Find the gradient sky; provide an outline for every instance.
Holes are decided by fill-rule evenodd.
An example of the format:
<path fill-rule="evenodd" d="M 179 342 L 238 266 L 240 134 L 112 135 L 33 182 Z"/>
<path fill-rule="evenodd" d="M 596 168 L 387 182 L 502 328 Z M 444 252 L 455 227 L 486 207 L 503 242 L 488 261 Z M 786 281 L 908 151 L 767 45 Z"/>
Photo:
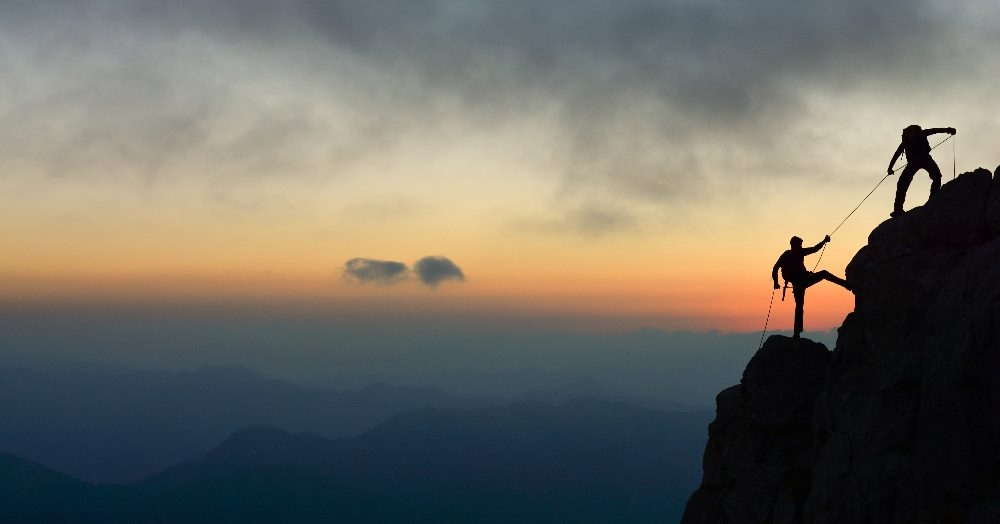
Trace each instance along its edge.
<path fill-rule="evenodd" d="M 1000 120 L 993 106 L 1000 97 L 1000 3 L 889 1 L 801 2 L 522 0 L 499 1 L 75 0 L 0 3 L 0 301 L 10 304 L 285 302 L 312 304 L 358 314 L 578 320 L 585 326 L 758 330 L 768 305 L 770 267 L 795 233 L 811 244 L 833 229 L 883 175 L 904 125 L 956 126 L 958 172 L 1000 163 Z M 466 276 L 431 288 L 410 272 L 386 284 L 343 277 L 346 262 L 356 257 L 413 264 L 425 256 L 447 256 Z M 893 178 L 836 234 L 821 266 L 839 274 L 891 208 Z M 854 299 L 834 285 L 810 289 L 807 328 L 824 329 L 839 325 Z M 930 181 L 920 173 L 911 188 L 907 207 L 923 203 Z M 787 329 L 791 320 L 791 301 L 778 305 L 773 326 Z M 934 154 L 950 180 L 953 148 L 948 143 Z"/>

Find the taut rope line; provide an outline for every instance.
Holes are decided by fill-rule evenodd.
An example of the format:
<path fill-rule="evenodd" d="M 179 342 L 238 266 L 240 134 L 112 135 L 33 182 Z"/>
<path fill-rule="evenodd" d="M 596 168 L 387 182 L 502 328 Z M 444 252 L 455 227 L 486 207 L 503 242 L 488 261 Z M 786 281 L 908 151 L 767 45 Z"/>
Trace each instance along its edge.
<path fill-rule="evenodd" d="M 905 168 L 909 164 L 904 164 L 886 174 L 875 186 L 851 211 L 833 230 L 828 236 L 832 237 L 861 206 L 878 188 L 888 177 L 895 174 Z M 767 315 L 762 332 L 760 344 L 758 350 L 762 347 L 773 305 L 774 293 L 773 289 Z M 816 263 L 812 271 L 815 272 L 823 257 L 827 246 L 824 244 Z M 955 143 L 953 140 L 953 180 L 956 176 Z M 935 149 L 955 135 L 950 135 L 931 147 L 931 151 Z"/>
<path fill-rule="evenodd" d="M 772 291 L 767 315 L 761 337 L 758 349 L 759 351 L 762 347 L 763 343 L 769 321 L 770 314 L 773 306 L 773 302 L 776 290 L 772 288 Z"/>
<path fill-rule="evenodd" d="M 886 174 L 864 198 L 859 203 L 833 230 L 828 236 L 832 237 L 846 222 L 861 206 L 880 186 L 890 175 L 893 175 L 905 168 L 908 164 L 903 165 Z M 824 245 L 813 269 L 815 271 L 821 261 L 826 249 L 826 245 Z M 949 135 L 931 148 L 931 150 L 935 149 L 946 141 L 952 138 L 955 135 Z M 955 173 L 954 149 L 953 151 L 953 180 L 955 176 L 954 171 Z"/>

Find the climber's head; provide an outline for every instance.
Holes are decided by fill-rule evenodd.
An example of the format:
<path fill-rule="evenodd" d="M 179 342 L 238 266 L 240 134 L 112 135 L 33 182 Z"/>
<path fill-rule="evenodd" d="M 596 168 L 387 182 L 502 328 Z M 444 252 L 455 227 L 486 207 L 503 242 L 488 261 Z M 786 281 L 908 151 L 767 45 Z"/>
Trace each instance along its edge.
<path fill-rule="evenodd" d="M 905 138 L 912 136 L 918 135 L 922 130 L 919 125 L 914 124 L 904 128 L 902 135 Z"/>
<path fill-rule="evenodd" d="M 794 236 L 790 239 L 790 243 L 791 247 L 796 248 L 801 248 L 803 243 L 803 240 L 796 236 Z"/>

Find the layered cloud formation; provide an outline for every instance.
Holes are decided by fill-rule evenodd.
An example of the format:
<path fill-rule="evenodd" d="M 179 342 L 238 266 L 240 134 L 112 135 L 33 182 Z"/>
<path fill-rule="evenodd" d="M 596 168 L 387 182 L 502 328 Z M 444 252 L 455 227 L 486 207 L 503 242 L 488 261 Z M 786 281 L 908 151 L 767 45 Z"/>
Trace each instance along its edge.
<path fill-rule="evenodd" d="M 710 173 L 721 165 L 739 163 L 748 176 L 779 176 L 794 172 L 819 177 L 837 173 L 799 169 L 815 163 L 810 157 L 825 152 L 823 140 L 797 140 L 788 148 L 783 135 L 815 115 L 810 104 L 823 94 L 883 96 L 904 86 L 917 105 L 938 86 L 956 87 L 956 79 L 975 80 L 996 61 L 988 51 L 1000 43 L 988 24 L 998 13 L 974 2 L 957 6 L 931 2 L 849 0 L 832 4 L 779 0 L 747 3 L 633 0 L 557 0 L 494 2 L 443 0 L 392 0 L 387 2 L 231 0 L 215 1 L 83 0 L 45 7 L 31 3 L 5 3 L 0 9 L 6 52 L 0 59 L 0 110 L 19 125 L 0 130 L 0 153 L 14 165 L 37 164 L 50 175 L 101 176 L 124 166 L 127 173 L 163 178 L 197 171 L 202 180 L 230 182 L 234 176 L 312 178 L 333 175 L 455 118 L 482 130 L 528 122 L 554 126 L 558 130 L 542 144 L 548 158 L 542 166 L 558 176 L 569 222 L 588 201 L 604 201 L 604 214 L 623 214 L 623 203 L 705 198 L 716 188 Z"/>
<path fill-rule="evenodd" d="M 567 308 L 581 302 L 564 291 L 594 293 L 593 304 L 620 292 L 633 304 L 674 304 L 688 312 L 697 299 L 725 319 L 756 317 L 748 289 L 760 267 L 765 274 L 792 233 L 814 238 L 828 232 L 882 175 L 905 125 L 958 127 L 956 162 L 947 147 L 934 151 L 940 165 L 957 164 L 957 172 L 1000 159 L 1000 119 L 984 108 L 999 97 L 1000 6 L 995 2 L 886 1 L 556 0 L 326 0 L 56 0 L 48 2 L 0 2 L 0 208 L 0 222 L 27 226 L 7 229 L 5 243 L 19 247 L 0 259 L 1 288 L 45 297 L 83 281 L 88 293 L 140 293 L 119 279 L 164 278 L 141 294 L 181 291 L 170 279 L 185 280 L 185 293 L 221 293 L 203 282 L 234 274 L 232 288 L 250 294 L 242 279 L 270 270 L 288 280 L 263 282 L 254 294 L 311 293 L 330 278 L 330 268 L 363 253 L 422 253 L 425 246 L 477 267 L 465 293 L 479 297 L 519 297 L 532 305 L 543 294 Z M 414 263 L 372 259 L 342 267 L 354 282 L 429 285 L 460 280 L 454 268 L 421 274 Z M 842 265 L 891 204 L 876 194 L 837 237 L 838 249 L 823 260 Z M 648 300 L 652 289 L 671 298 Z"/>

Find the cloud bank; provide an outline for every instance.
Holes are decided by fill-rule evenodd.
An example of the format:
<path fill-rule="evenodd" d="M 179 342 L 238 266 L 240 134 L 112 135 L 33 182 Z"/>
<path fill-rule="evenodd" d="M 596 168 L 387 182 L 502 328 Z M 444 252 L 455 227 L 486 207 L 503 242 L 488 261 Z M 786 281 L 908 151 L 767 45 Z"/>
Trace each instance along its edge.
<path fill-rule="evenodd" d="M 340 176 L 450 124 L 457 141 L 471 130 L 486 135 L 504 125 L 552 128 L 536 145 L 533 169 L 559 189 L 550 196 L 563 221 L 599 230 L 607 220 L 579 215 L 578 208 L 594 201 L 607 209 L 644 203 L 667 212 L 772 178 L 795 176 L 836 179 L 842 152 L 828 142 L 834 130 L 819 120 L 846 108 L 823 108 L 820 100 L 895 100 L 915 114 L 899 115 L 898 127 L 917 119 L 944 91 L 958 95 L 964 86 L 979 84 L 973 93 L 984 101 L 998 94 L 994 77 L 1000 9 L 986 1 L 950 5 L 927 0 L 804 2 L 796 0 L 741 2 L 670 0 L 514 0 L 503 2 L 444 0 L 389 0 L 380 2 L 284 0 L 176 0 L 83 0 L 53 3 L 7 2 L 0 6 L 0 115 L 17 125 L 0 126 L 0 155 L 14 172 L 66 178 L 128 176 L 150 179 L 193 178 L 195 183 L 228 186 L 263 180 L 308 184 Z"/>

